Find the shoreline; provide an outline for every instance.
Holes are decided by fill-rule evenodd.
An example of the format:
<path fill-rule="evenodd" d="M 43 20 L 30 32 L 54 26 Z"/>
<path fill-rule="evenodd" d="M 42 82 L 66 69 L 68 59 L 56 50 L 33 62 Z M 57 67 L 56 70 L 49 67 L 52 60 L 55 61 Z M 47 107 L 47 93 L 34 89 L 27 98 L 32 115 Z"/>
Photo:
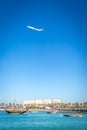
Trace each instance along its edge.
<path fill-rule="evenodd" d="M 58 110 L 59 112 L 83 112 L 83 113 L 87 113 L 87 108 L 83 109 L 80 108 L 80 109 L 75 108 L 75 109 L 64 108 L 63 110 L 62 108 L 56 109 L 55 110 Z M 49 109 L 30 108 L 30 109 L 28 109 L 28 112 L 47 112 L 47 111 L 50 111 Z M 5 111 L 5 109 L 0 109 L 0 111 Z M 52 110 L 52 109 L 51 110 Z"/>

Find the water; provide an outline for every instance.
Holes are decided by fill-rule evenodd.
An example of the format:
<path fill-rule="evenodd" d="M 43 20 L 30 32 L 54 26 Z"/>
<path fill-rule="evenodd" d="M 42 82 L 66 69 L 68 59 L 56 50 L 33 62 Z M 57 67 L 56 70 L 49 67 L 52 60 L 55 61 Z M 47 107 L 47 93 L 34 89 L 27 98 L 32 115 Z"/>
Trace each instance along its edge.
<path fill-rule="evenodd" d="M 8 114 L 5 112 L 0 112 L 0 130 L 87 130 L 87 116 L 85 113 L 82 118 L 65 117 L 62 116 L 62 113 L 54 114 L 55 115 L 51 114 L 48 114 L 44 112 L 34 113 L 29 113 L 22 115 L 15 115 L 11 114 L 13 115 Z"/>

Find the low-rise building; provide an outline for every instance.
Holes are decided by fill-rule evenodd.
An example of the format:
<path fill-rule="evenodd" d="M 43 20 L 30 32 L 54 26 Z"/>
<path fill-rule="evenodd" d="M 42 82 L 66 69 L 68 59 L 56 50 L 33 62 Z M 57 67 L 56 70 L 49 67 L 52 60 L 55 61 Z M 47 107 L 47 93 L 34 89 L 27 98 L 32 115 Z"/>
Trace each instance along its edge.
<path fill-rule="evenodd" d="M 35 104 L 37 104 L 38 105 L 43 103 L 42 100 L 35 100 Z"/>
<path fill-rule="evenodd" d="M 23 106 L 32 105 L 33 104 L 37 105 L 42 104 L 42 100 L 24 100 L 23 102 Z"/>
<path fill-rule="evenodd" d="M 55 104 L 60 104 L 61 103 L 59 99 L 54 99 L 53 102 Z"/>
<path fill-rule="evenodd" d="M 56 99 L 53 100 L 53 103 L 51 100 L 47 99 L 43 100 L 24 100 L 23 102 L 23 106 L 33 105 L 31 104 L 36 105 L 45 105 L 55 103 L 59 103 L 57 104 L 61 103 L 60 100 Z"/>
<path fill-rule="evenodd" d="M 45 100 L 43 100 L 43 104 L 51 104 L 53 102 L 51 100 L 47 99 Z"/>

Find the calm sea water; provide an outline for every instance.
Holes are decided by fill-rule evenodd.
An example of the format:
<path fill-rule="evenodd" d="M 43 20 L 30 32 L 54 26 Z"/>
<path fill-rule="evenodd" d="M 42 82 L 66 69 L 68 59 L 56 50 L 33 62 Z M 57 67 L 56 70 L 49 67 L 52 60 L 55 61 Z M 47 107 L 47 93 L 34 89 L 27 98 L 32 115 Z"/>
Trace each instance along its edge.
<path fill-rule="evenodd" d="M 87 130 L 87 116 L 85 113 L 82 118 L 65 117 L 62 116 L 62 113 L 54 114 L 55 115 L 51 114 L 48 114 L 44 112 L 34 113 L 29 113 L 22 115 L 12 115 L 8 114 L 5 112 L 0 112 L 0 130 Z"/>

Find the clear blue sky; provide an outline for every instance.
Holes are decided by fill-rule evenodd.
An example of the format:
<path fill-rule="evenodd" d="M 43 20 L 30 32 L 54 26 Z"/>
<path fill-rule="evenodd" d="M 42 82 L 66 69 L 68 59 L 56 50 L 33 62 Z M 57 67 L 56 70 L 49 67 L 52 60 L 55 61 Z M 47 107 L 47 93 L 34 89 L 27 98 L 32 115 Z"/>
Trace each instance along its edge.
<path fill-rule="evenodd" d="M 14 98 L 15 98 L 17 102 L 22 102 L 23 99 L 53 99 L 57 98 L 64 102 L 80 102 L 87 101 L 87 1 L 85 0 L 0 0 L 0 102 L 13 102 Z M 39 28 L 44 28 L 44 32 L 38 32 L 25 27 L 29 25 Z"/>

